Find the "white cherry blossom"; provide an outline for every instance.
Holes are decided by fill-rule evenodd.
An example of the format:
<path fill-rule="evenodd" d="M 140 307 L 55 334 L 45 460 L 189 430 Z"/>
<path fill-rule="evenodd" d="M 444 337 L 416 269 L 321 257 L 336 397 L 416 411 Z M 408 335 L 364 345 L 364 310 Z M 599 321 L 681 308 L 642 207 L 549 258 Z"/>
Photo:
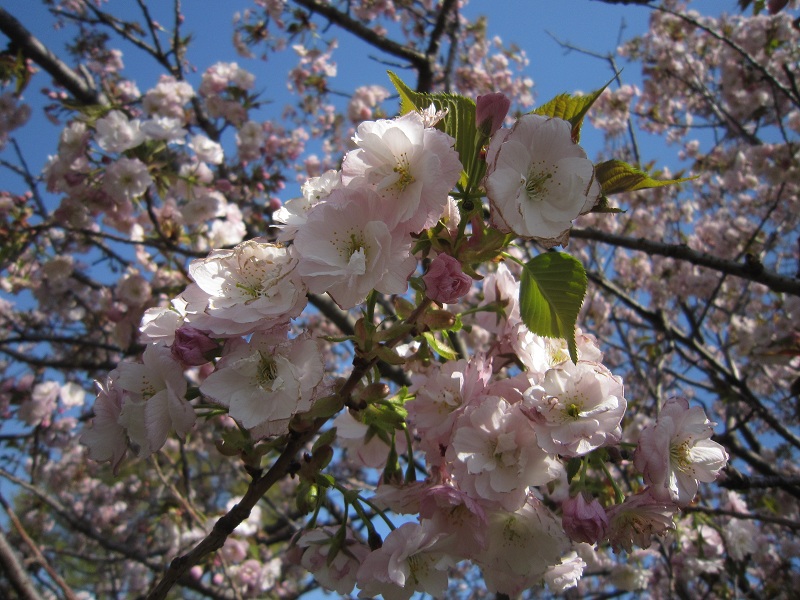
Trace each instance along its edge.
<path fill-rule="evenodd" d="M 646 484 L 650 484 L 654 497 L 684 506 L 691 502 L 697 492 L 699 482 L 709 483 L 715 480 L 719 472 L 727 464 L 728 456 L 723 447 L 710 439 L 715 424 L 709 421 L 701 406 L 690 407 L 685 398 L 673 398 L 665 402 L 655 423 L 644 428 L 640 435 L 639 442 L 634 458 L 635 467 L 644 474 Z"/>
<path fill-rule="evenodd" d="M 512 232 L 521 237 L 534 238 L 547 246 L 566 243 L 572 220 L 591 209 L 600 194 L 600 187 L 594 176 L 594 168 L 583 149 L 572 141 L 570 124 L 566 121 L 528 113 L 520 118 L 510 130 L 500 130 L 493 138 L 487 153 L 487 173 L 485 185 L 491 207 L 492 223 L 502 231 Z"/>
<path fill-rule="evenodd" d="M 408 279 L 416 267 L 417 261 L 410 253 L 412 238 L 401 230 L 388 228 L 386 221 L 387 209 L 377 193 L 367 188 L 343 188 L 332 191 L 327 201 L 315 206 L 308 214 L 308 220 L 298 232 L 293 244 L 301 258 L 297 269 L 312 293 L 328 293 L 342 309 L 349 309 L 364 301 L 368 293 L 373 289 L 385 294 L 401 294 L 406 291 Z"/>
<path fill-rule="evenodd" d="M 156 345 L 148 345 L 143 354 L 143 363 L 123 363 L 119 365 L 119 385 L 126 395 L 118 422 L 125 428 L 137 455 L 141 457 L 146 457 L 158 451 L 165 443 L 170 430 L 174 430 L 179 437 L 184 437 L 192 428 L 196 419 L 194 410 L 185 398 L 187 385 L 182 366 L 172 358 L 170 350 L 164 346 Z"/>
<path fill-rule="evenodd" d="M 347 154 L 342 165 L 342 181 L 347 186 L 371 185 L 385 201 L 385 219 L 391 228 L 400 223 L 409 231 L 415 232 L 434 225 L 445 210 L 449 193 L 459 178 L 462 168 L 455 150 L 453 138 L 436 129 L 427 127 L 419 114 L 413 112 L 393 120 L 381 120 L 361 123 L 353 139 L 358 149 Z"/>
<path fill-rule="evenodd" d="M 99 146 L 107 152 L 122 152 L 138 146 L 145 141 L 146 137 L 140 128 L 140 123 L 138 119 L 130 120 L 122 111 L 112 110 L 105 117 L 98 119 L 95 124 L 96 132 L 95 138 Z"/>
<path fill-rule="evenodd" d="M 287 341 L 283 336 L 260 332 L 253 335 L 248 342 L 242 339 L 235 339 L 230 342 L 228 351 L 217 364 L 217 369 L 204 380 L 200 387 L 201 392 L 215 401 L 229 408 L 229 415 L 250 430 L 257 428 L 256 437 L 263 437 L 284 433 L 289 420 L 293 415 L 311 408 L 314 393 L 322 378 L 323 366 L 319 345 L 316 341 L 306 336 Z"/>
<path fill-rule="evenodd" d="M 267 243 L 254 239 L 245 242 L 230 250 L 216 250 L 211 252 L 208 258 L 193 261 L 188 270 L 195 283 L 187 288 L 183 294 L 186 305 L 186 321 L 198 329 L 205 330 L 220 336 L 243 335 L 283 324 L 301 313 L 307 302 L 306 290 L 295 269 L 297 262 L 286 247 Z"/>

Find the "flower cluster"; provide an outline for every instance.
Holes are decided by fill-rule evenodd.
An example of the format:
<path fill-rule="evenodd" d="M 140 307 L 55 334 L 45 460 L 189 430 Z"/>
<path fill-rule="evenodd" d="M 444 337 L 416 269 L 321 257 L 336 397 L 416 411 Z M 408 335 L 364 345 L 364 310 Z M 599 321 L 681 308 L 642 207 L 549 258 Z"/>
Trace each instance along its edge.
<path fill-rule="evenodd" d="M 467 150 L 439 124 L 449 116 L 432 105 L 396 118 L 360 123 L 340 169 L 306 181 L 302 197 L 288 202 L 273 214 L 279 231 L 273 238 L 255 238 L 193 261 L 187 270 L 193 282 L 166 307 L 146 309 L 139 328 L 146 346 L 142 363 L 123 362 L 98 388 L 95 420 L 81 437 L 93 458 L 119 466 L 128 446 L 141 458 L 159 451 L 172 430 L 182 439 L 197 426 L 195 413 L 228 415 L 241 429 L 237 447 L 250 468 L 259 463 L 258 444 L 312 432 L 338 413 L 331 434 L 323 434 L 298 469 L 298 507 L 318 514 L 322 496 L 339 491 L 371 532 L 366 542 L 353 533 L 356 528 L 310 528 L 295 538 L 292 561 L 311 571 L 322 585 L 345 595 L 357 585 L 363 595 L 405 600 L 418 590 L 438 597 L 446 591 L 448 569 L 466 559 L 479 568 L 490 592 L 515 595 L 543 580 L 556 592 L 576 584 L 588 562 L 576 553 L 581 544 L 605 543 L 629 550 L 670 529 L 674 512 L 693 498 L 700 482 L 712 482 L 728 457 L 714 441 L 704 412 L 681 400 L 665 403 L 658 421 L 642 430 L 634 460 L 647 487 L 626 498 L 612 479 L 617 494 L 593 496 L 585 481 L 620 450 L 626 403 L 622 380 L 608 369 L 595 339 L 582 333 L 561 342 L 533 332 L 514 255 L 490 244 L 505 233 L 549 247 L 566 243 L 573 220 L 596 205 L 600 188 L 593 165 L 573 139 L 573 124 L 551 116 L 523 115 L 509 129 L 501 126 L 510 104 L 501 94 L 480 97 L 473 120 L 483 142 Z M 349 380 L 328 377 L 322 347 L 332 341 L 299 324 L 310 294 L 327 294 L 343 311 L 359 307 L 371 316 L 379 294 L 396 297 L 398 323 L 359 320 L 349 339 L 357 356 Z M 388 520 L 391 513 L 417 515 L 417 520 L 392 529 L 379 544 L 361 503 L 331 475 L 323 476 L 336 437 L 358 465 L 384 469 L 370 506 Z M 152 128 L 115 111 L 95 123 L 95 140 L 104 151 L 122 153 L 152 138 Z M 456 329 L 459 299 L 480 293 L 483 310 L 469 317 L 472 355 L 457 357 L 438 332 Z M 207 71 L 199 92 L 224 111 L 228 86 L 249 89 L 252 81 L 233 64 Z M 127 201 L 140 197 L 154 181 L 133 158 L 121 158 L 106 171 Z M 380 363 L 402 364 L 415 373 L 408 387 L 393 389 L 380 383 L 362 384 L 361 378 Z M 486 153 L 483 179 L 465 187 L 461 153 Z M 221 148 L 206 138 L 194 135 L 188 145 L 202 163 L 222 161 Z M 238 150 L 261 144 L 261 132 L 242 121 Z M 472 189 L 471 204 L 485 193 L 492 218 L 485 224 L 463 198 Z M 475 285 L 476 262 L 507 259 Z M 416 481 L 416 457 L 424 457 L 426 480 Z M 400 470 L 399 454 L 407 456 L 405 475 Z M 209 218 L 216 208 L 195 209 Z M 197 386 L 190 397 L 186 376 Z M 160 121 L 162 140 L 172 140 Z M 166 107 L 154 93 L 150 104 Z"/>

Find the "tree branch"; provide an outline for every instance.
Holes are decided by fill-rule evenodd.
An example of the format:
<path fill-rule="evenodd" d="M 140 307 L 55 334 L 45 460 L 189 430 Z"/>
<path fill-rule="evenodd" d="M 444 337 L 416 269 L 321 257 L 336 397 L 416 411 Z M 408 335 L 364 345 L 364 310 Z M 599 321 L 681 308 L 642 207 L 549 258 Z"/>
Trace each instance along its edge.
<path fill-rule="evenodd" d="M 6 538 L 4 533 L 0 528 L 0 564 L 11 585 L 18 595 L 21 600 L 44 600 L 39 594 Z"/>
<path fill-rule="evenodd" d="M 430 76 L 431 67 L 428 58 L 425 54 L 389 39 L 379 34 L 359 21 L 340 11 L 329 3 L 316 0 L 294 0 L 295 3 L 312 12 L 323 16 L 333 23 L 373 46 L 390 55 L 406 60 L 417 70 L 420 83 Z"/>
<path fill-rule="evenodd" d="M 107 104 L 108 102 L 104 95 L 93 87 L 92 83 L 81 77 L 47 48 L 26 28 L 13 16 L 0 6 L 0 30 L 22 51 L 25 56 L 37 64 L 52 76 L 54 80 L 66 89 L 81 103 L 86 105 Z"/>
<path fill-rule="evenodd" d="M 774 292 L 785 293 L 800 297 L 800 280 L 780 275 L 765 269 L 759 262 L 739 262 L 727 260 L 710 254 L 692 249 L 685 245 L 663 243 L 643 238 L 634 238 L 606 232 L 593 228 L 573 228 L 570 232 L 570 237 L 603 242 L 615 246 L 622 247 L 643 252 L 649 255 L 658 255 L 685 261 L 691 264 L 705 267 L 750 281 L 764 285 Z"/>

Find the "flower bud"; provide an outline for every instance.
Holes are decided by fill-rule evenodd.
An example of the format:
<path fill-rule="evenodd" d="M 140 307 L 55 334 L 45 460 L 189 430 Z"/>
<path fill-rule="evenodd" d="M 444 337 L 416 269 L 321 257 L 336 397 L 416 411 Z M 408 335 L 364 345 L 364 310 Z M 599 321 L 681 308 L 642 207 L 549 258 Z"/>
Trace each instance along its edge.
<path fill-rule="evenodd" d="M 171 348 L 172 356 L 178 361 L 187 366 L 198 366 L 203 365 L 209 362 L 208 353 L 218 349 L 219 345 L 206 334 L 199 330 L 187 325 L 183 325 L 175 331 L 175 338 Z"/>
<path fill-rule="evenodd" d="M 476 103 L 476 122 L 478 129 L 489 137 L 495 133 L 501 127 L 510 107 L 510 100 L 502 93 L 497 92 L 478 96 Z"/>
<path fill-rule="evenodd" d="M 472 284 L 472 279 L 462 271 L 460 261 L 446 254 L 439 254 L 433 259 L 427 273 L 422 277 L 426 287 L 425 293 L 427 297 L 436 302 L 442 304 L 454 303 L 468 292 Z"/>
<path fill-rule="evenodd" d="M 574 541 L 592 544 L 602 539 L 605 535 L 608 525 L 608 518 L 605 511 L 597 499 L 593 499 L 591 503 L 587 503 L 582 492 L 576 496 L 568 499 L 562 503 L 562 525 L 568 536 Z"/>
<path fill-rule="evenodd" d="M 767 0 L 767 7 L 770 14 L 776 14 L 782 10 L 788 3 L 788 0 Z"/>

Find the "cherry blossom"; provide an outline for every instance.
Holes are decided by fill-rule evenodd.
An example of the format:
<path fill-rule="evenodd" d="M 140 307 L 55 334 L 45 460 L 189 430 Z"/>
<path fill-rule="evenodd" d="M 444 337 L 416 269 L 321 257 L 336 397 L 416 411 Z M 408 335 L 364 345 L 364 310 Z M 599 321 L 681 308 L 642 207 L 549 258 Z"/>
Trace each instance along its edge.
<path fill-rule="evenodd" d="M 539 448 L 533 428 L 520 411 L 518 405 L 511 405 L 500 397 L 485 397 L 479 406 L 470 407 L 456 422 L 453 436 L 452 447 L 448 449 L 448 458 L 454 462 L 453 473 L 461 488 L 483 499 L 500 505 L 512 512 L 524 504 L 529 486 L 544 485 L 558 476 L 558 461 Z"/>
<path fill-rule="evenodd" d="M 163 346 L 148 345 L 143 355 L 143 363 L 121 363 L 118 368 L 119 374 L 118 384 L 124 393 L 124 401 L 118 422 L 125 428 L 134 450 L 138 456 L 145 457 L 157 452 L 166 442 L 168 433 L 173 429 L 179 437 L 185 436 L 194 426 L 196 418 L 192 407 L 185 398 L 187 387 L 187 383 L 179 364 L 173 360 L 168 349 Z"/>
<path fill-rule="evenodd" d="M 122 111 L 112 110 L 105 117 L 98 119 L 95 124 L 96 134 L 95 140 L 102 149 L 108 152 L 122 152 L 138 146 L 145 141 L 145 136 L 140 129 L 140 123 L 138 119 L 130 120 Z"/>
<path fill-rule="evenodd" d="M 339 544 L 338 539 L 335 533 L 329 530 L 315 529 L 302 534 L 296 544 L 304 550 L 300 564 L 313 574 L 316 580 L 325 588 L 343 595 L 351 593 L 356 584 L 356 576 L 360 566 L 369 554 L 369 548 L 355 539 L 350 535 L 346 535 L 340 547 L 334 548 L 334 544 Z"/>
<path fill-rule="evenodd" d="M 251 239 L 230 250 L 218 250 L 211 252 L 208 258 L 195 261 L 189 266 L 189 272 L 196 283 L 184 292 L 186 321 L 196 328 L 222 336 L 246 334 L 280 325 L 301 313 L 306 304 L 305 287 L 296 271 L 297 260 L 287 248 Z"/>
<path fill-rule="evenodd" d="M 528 114 L 517 120 L 511 130 L 501 130 L 493 136 L 487 154 L 486 192 L 492 209 L 492 221 L 500 230 L 535 239 L 548 246 L 566 243 L 572 220 L 591 209 L 599 196 L 600 188 L 594 177 L 594 170 L 583 149 L 572 141 L 569 123 L 560 119 Z"/>
<path fill-rule="evenodd" d="M 620 423 L 627 405 L 623 393 L 622 382 L 601 365 L 580 361 L 575 364 L 569 362 L 547 371 L 540 385 L 533 387 L 526 392 L 525 409 L 533 422 L 539 445 L 546 451 L 567 456 L 583 455 L 606 444 L 616 442 L 621 436 Z"/>
<path fill-rule="evenodd" d="M 334 189 L 325 201 L 308 211 L 306 224 L 296 235 L 294 245 L 299 255 L 298 271 L 311 292 L 316 293 L 328 292 L 341 308 L 351 308 L 363 301 L 372 288 L 387 294 L 403 293 L 407 288 L 407 281 L 416 266 L 416 259 L 410 254 L 411 240 L 402 230 L 389 228 L 385 220 L 386 210 L 379 195 L 367 188 Z"/>
<path fill-rule="evenodd" d="M 396 119 L 361 123 L 353 139 L 358 149 L 347 154 L 342 165 L 342 180 L 345 186 L 370 185 L 384 201 L 384 219 L 390 228 L 400 224 L 408 230 L 415 232 L 435 224 L 444 211 L 448 194 L 458 179 L 462 168 L 451 137 L 438 130 L 425 126 L 418 114 L 413 112 Z"/>
<path fill-rule="evenodd" d="M 489 591 L 514 596 L 538 582 L 552 566 L 559 564 L 570 548 L 569 542 L 554 515 L 536 498 L 529 497 L 515 513 L 496 509 L 489 513 L 488 547 L 477 560 L 480 566 Z"/>
<path fill-rule="evenodd" d="M 710 439 L 714 424 L 709 421 L 701 406 L 690 407 L 685 398 L 673 398 L 664 403 L 655 424 L 650 425 L 642 431 L 634 458 L 635 466 L 645 475 L 645 481 L 651 485 L 654 496 L 683 505 L 692 501 L 697 492 L 699 482 L 709 483 L 715 480 L 719 472 L 727 463 L 728 455 L 722 446 Z"/>
<path fill-rule="evenodd" d="M 592 544 L 602 540 L 608 527 L 608 519 L 605 511 L 596 498 L 590 502 L 586 501 L 584 494 L 580 493 L 562 502 L 562 524 L 567 535 L 574 541 Z"/>
<path fill-rule="evenodd" d="M 257 332 L 247 342 L 237 338 L 228 343 L 224 357 L 216 364 L 216 370 L 207 377 L 200 387 L 201 392 L 229 409 L 229 415 L 248 429 L 257 429 L 260 436 L 271 436 L 284 432 L 290 418 L 296 413 L 306 411 L 311 407 L 315 391 L 322 378 L 323 367 L 318 344 L 308 336 L 287 340 L 281 336 L 270 333 Z"/>
<path fill-rule="evenodd" d="M 468 292 L 473 280 L 461 270 L 461 266 L 457 259 L 445 254 L 439 254 L 432 261 L 427 272 L 423 277 L 426 287 L 426 296 L 440 304 L 451 304 L 456 302 Z"/>
<path fill-rule="evenodd" d="M 445 556 L 436 550 L 435 546 L 438 536 L 429 534 L 420 524 L 409 522 L 392 531 L 385 539 L 382 546 L 368 555 L 363 561 L 357 575 L 357 582 L 361 591 L 359 597 L 373 597 L 380 593 L 386 600 L 408 600 L 417 591 L 426 593 L 436 597 L 443 594 L 447 586 L 447 576 L 446 569 L 448 562 Z"/>
<path fill-rule="evenodd" d="M 112 371 L 104 383 L 96 382 L 98 392 L 93 409 L 94 417 L 91 423 L 82 433 L 80 439 L 80 443 L 88 447 L 90 457 L 99 462 L 110 462 L 116 474 L 122 460 L 126 453 L 128 445 L 125 430 L 119 423 L 119 419 L 123 403 L 122 389 L 117 384 L 118 371 Z"/>

